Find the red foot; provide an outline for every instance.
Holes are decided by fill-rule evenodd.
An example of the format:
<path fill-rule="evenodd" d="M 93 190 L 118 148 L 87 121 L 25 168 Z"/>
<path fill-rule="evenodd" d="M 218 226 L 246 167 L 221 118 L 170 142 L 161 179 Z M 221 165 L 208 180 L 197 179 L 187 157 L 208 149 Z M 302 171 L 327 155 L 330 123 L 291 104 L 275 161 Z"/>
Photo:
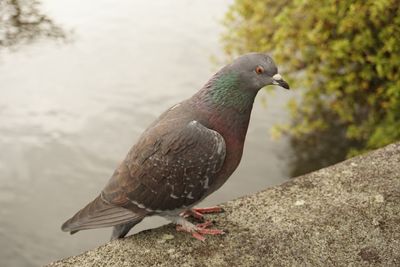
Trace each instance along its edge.
<path fill-rule="evenodd" d="M 205 221 L 207 222 L 201 223 L 196 225 L 197 228 L 204 229 L 214 224 L 210 221 Z"/>
<path fill-rule="evenodd" d="M 177 231 L 182 231 L 190 233 L 195 238 L 201 241 L 205 241 L 206 238 L 202 235 L 220 235 L 225 234 L 225 232 L 221 230 L 217 229 L 208 229 L 206 228 L 214 224 L 210 221 L 206 221 L 206 222 L 199 224 L 196 225 L 194 229 L 190 230 L 187 229 L 180 225 L 177 225 L 176 228 Z"/>
<path fill-rule="evenodd" d="M 197 212 L 202 214 L 213 213 L 218 213 L 223 212 L 223 209 L 222 208 L 218 206 L 214 206 L 214 207 L 197 208 L 191 209 Z"/>
<path fill-rule="evenodd" d="M 185 218 L 191 216 L 195 218 L 200 220 L 204 218 L 203 214 L 216 213 L 224 212 L 222 211 L 224 210 L 220 207 L 216 206 L 214 207 L 196 208 L 194 208 L 190 210 L 188 210 L 180 214 Z"/>
<path fill-rule="evenodd" d="M 221 235 L 226 233 L 222 230 L 216 229 L 199 229 L 197 232 L 200 234 L 215 235 Z"/>
<path fill-rule="evenodd" d="M 202 241 L 203 242 L 204 242 L 206 238 L 202 235 L 200 233 L 194 232 L 193 231 L 192 236 L 198 240 Z"/>

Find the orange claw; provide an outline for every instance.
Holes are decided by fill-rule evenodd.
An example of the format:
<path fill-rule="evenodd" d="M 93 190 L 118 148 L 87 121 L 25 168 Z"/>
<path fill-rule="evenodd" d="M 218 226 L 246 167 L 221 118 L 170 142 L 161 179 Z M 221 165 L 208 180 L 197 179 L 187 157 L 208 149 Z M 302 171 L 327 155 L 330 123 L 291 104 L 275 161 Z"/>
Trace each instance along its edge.
<path fill-rule="evenodd" d="M 193 232 L 192 235 L 192 236 L 198 240 L 202 241 L 203 242 L 204 242 L 206 238 L 204 236 L 197 232 Z"/>
<path fill-rule="evenodd" d="M 192 208 L 194 209 L 187 210 L 181 213 L 181 217 L 182 215 L 185 219 L 186 218 L 190 216 L 195 217 L 193 218 L 200 220 L 204 218 L 203 214 L 215 213 L 219 213 L 224 211 L 221 207 L 215 206 L 214 207 L 196 208 Z"/>
<path fill-rule="evenodd" d="M 197 231 L 199 234 L 216 235 L 221 235 L 226 233 L 222 230 L 216 229 L 209 229 L 202 228 L 197 230 Z"/>
<path fill-rule="evenodd" d="M 215 206 L 213 207 L 209 207 L 199 208 L 195 208 L 191 210 L 194 211 L 197 213 L 203 214 L 214 213 L 219 213 L 224 211 L 221 207 Z"/>
<path fill-rule="evenodd" d="M 193 230 L 189 230 L 180 225 L 178 225 L 176 226 L 176 230 L 179 231 L 191 233 L 192 236 L 198 240 L 204 242 L 206 238 L 202 235 L 221 235 L 226 233 L 222 230 L 216 229 L 208 229 L 206 228 L 214 224 L 210 221 L 206 221 L 206 222 L 199 224 L 197 224 L 195 228 Z"/>

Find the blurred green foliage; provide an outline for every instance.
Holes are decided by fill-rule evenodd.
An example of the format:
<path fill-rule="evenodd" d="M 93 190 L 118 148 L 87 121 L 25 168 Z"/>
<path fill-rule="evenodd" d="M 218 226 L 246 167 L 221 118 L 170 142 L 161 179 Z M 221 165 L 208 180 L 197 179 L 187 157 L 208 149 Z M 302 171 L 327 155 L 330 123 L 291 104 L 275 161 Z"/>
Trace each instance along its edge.
<path fill-rule="evenodd" d="M 250 51 L 270 51 L 285 75 L 290 77 L 291 86 L 300 89 L 302 97 L 289 103 L 292 119 L 291 124 L 279 126 L 280 132 L 289 134 L 296 143 L 304 142 L 309 145 L 317 145 L 324 140 L 323 136 L 329 131 L 337 136 L 330 141 L 339 146 L 345 144 L 343 156 L 352 156 L 364 151 L 380 147 L 400 139 L 400 0 L 283 0 L 279 1 L 267 0 L 236 0 L 226 15 L 224 22 L 227 30 L 223 37 L 224 46 L 227 54 L 232 56 Z"/>

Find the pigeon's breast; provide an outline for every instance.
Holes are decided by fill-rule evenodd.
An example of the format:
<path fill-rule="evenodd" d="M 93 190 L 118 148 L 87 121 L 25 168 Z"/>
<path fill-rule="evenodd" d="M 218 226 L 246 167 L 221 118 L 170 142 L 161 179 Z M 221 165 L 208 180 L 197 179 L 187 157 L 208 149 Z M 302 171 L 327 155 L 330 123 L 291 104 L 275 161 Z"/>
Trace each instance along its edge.
<path fill-rule="evenodd" d="M 238 118 L 232 118 L 228 120 L 224 119 L 217 119 L 211 122 L 211 127 L 220 134 L 221 134 L 225 141 L 226 147 L 226 155 L 224 163 L 220 171 L 216 174 L 217 176 L 214 183 L 210 188 L 209 194 L 221 187 L 237 168 L 241 160 L 243 152 L 245 138 L 247 132 L 248 124 L 250 116 L 241 116 Z"/>

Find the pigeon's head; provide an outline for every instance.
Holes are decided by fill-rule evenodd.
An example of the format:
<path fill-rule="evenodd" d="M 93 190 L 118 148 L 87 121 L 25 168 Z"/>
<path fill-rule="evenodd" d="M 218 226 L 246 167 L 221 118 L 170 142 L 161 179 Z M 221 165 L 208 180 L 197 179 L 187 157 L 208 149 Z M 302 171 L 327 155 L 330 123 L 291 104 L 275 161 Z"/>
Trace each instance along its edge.
<path fill-rule="evenodd" d="M 258 91 L 265 86 L 270 85 L 278 85 L 286 89 L 290 89 L 288 83 L 282 79 L 274 62 L 268 55 L 261 53 L 250 53 L 241 56 L 234 60 L 231 64 L 227 65 L 214 75 L 199 92 L 200 99 L 204 100 L 202 96 L 205 96 L 205 100 L 211 100 L 211 102 L 218 105 L 236 109 L 242 112 L 251 110 L 255 97 Z"/>
<path fill-rule="evenodd" d="M 289 90 L 289 86 L 287 82 L 283 80 L 282 76 L 278 72 L 278 70 L 272 58 L 265 54 L 261 53 L 251 53 L 240 56 L 229 65 L 228 64 L 226 71 L 233 74 L 237 75 L 241 88 L 252 91 L 257 91 L 265 86 L 270 85 L 277 85 Z"/>

